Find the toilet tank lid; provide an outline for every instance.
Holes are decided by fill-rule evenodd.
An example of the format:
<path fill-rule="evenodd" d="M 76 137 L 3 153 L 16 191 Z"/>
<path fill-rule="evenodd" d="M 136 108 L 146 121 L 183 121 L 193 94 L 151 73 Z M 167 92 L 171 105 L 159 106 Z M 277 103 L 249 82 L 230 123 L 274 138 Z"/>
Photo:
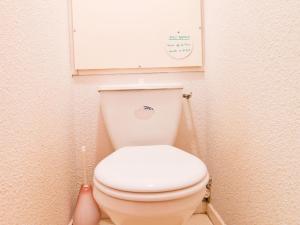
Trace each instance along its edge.
<path fill-rule="evenodd" d="M 195 185 L 204 179 L 207 175 L 207 169 L 204 163 L 198 158 L 193 155 L 174 147 L 166 145 L 159 145 L 157 146 L 143 146 L 125 147 L 118 150 L 113 153 L 100 162 L 95 169 L 94 178 L 99 182 L 111 188 L 123 191 L 134 192 L 161 192 L 177 190 Z"/>
<path fill-rule="evenodd" d="M 136 90 L 146 90 L 165 89 L 183 89 L 183 85 L 180 83 L 154 83 L 150 84 L 138 83 L 136 84 L 127 84 L 105 85 L 101 85 L 98 90 L 100 91 L 98 92 L 107 91 L 117 91 Z"/>

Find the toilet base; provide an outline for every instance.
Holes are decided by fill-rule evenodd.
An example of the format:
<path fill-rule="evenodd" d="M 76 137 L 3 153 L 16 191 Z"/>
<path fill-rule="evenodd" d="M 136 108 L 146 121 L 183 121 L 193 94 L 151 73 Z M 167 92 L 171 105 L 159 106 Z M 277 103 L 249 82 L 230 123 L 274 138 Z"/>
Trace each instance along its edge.
<path fill-rule="evenodd" d="M 131 201 L 123 200 L 111 197 L 98 190 L 94 190 L 94 196 L 96 201 L 100 206 L 109 216 L 113 222 L 117 225 L 180 225 L 184 225 L 187 221 L 192 215 L 199 205 L 204 197 L 205 193 L 205 188 L 198 192 L 189 196 L 182 198 L 168 201 L 154 202 L 145 202 Z"/>

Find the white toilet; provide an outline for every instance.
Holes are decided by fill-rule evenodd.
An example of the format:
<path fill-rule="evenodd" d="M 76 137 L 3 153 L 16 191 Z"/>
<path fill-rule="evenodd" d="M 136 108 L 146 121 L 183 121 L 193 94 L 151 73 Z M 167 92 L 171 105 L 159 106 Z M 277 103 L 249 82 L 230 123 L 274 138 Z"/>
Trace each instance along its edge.
<path fill-rule="evenodd" d="M 183 86 L 179 84 L 169 84 L 163 85 L 159 84 L 145 85 L 105 86 L 100 87 L 101 97 L 101 106 L 106 126 L 113 144 L 116 150 L 97 165 L 94 174 L 94 189 L 93 193 L 96 201 L 99 205 L 110 217 L 116 225 L 182 225 L 188 220 L 204 197 L 209 177 L 205 164 L 198 158 L 182 150 L 171 146 L 175 141 L 182 105 L 182 92 Z"/>

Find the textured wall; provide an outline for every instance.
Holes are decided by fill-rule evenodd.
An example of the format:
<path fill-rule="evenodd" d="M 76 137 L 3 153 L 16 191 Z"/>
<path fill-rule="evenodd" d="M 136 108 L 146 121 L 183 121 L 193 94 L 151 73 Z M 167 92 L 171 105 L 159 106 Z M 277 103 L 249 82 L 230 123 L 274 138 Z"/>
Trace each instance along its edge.
<path fill-rule="evenodd" d="M 66 225 L 69 221 L 74 185 L 74 164 L 72 144 L 71 77 L 69 71 L 68 38 L 67 33 L 67 13 L 66 1 L 55 0 L 49 1 L 34 0 L 30 1 L 2 0 L 0 4 L 0 181 L 1 185 L 0 194 L 0 225 Z"/>
<path fill-rule="evenodd" d="M 230 0 L 226 1 L 218 0 L 208 0 L 205 7 L 206 19 L 207 73 L 205 74 L 208 91 L 208 100 L 209 104 L 208 113 L 208 154 L 210 171 L 214 179 L 212 201 L 228 225 L 293 225 L 300 224 L 299 212 L 300 208 L 300 153 L 300 6 L 300 1 L 296 0 L 283 1 L 265 0 L 244 1 Z"/>
<path fill-rule="evenodd" d="M 183 81 L 187 91 L 193 91 L 191 102 L 194 127 L 186 103 L 185 105 L 176 145 L 199 156 L 209 163 L 210 172 L 214 177 L 213 203 L 229 225 L 274 225 L 299 224 L 299 171 L 299 111 L 300 37 L 299 0 L 283 1 L 224 1 L 216 0 L 206 1 L 207 57 L 207 72 L 205 76 L 198 74 L 124 75 L 93 77 L 77 77 L 73 79 L 73 114 L 71 102 L 71 78 L 68 72 L 67 10 L 65 1 L 30 1 L 2 0 L 0 4 L 0 101 L 0 181 L 2 185 L 0 192 L 0 225 L 50 225 L 67 224 L 74 194 L 73 175 L 73 158 L 72 139 L 74 139 L 77 152 L 81 145 L 87 145 L 89 152 L 90 175 L 95 164 L 112 150 L 103 122 L 100 111 L 100 97 L 97 91 L 98 84 L 137 82 L 141 77 L 147 82 Z M 206 109 L 206 92 L 208 96 L 208 113 Z M 209 135 L 206 139 L 206 129 Z"/>

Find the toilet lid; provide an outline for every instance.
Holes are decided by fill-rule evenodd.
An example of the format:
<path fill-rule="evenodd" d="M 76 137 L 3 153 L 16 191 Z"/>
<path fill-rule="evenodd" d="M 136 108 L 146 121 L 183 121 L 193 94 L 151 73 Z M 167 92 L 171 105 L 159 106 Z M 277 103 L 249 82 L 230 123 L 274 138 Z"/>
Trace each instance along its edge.
<path fill-rule="evenodd" d="M 107 157 L 98 164 L 95 170 L 94 177 L 97 181 L 108 187 L 122 191 L 135 192 L 161 192 L 178 190 L 184 188 L 194 185 L 206 177 L 207 173 L 207 169 L 204 163 L 198 158 L 186 152 L 174 147 L 166 145 L 154 146 L 142 146 L 126 147 L 119 149 Z"/>

